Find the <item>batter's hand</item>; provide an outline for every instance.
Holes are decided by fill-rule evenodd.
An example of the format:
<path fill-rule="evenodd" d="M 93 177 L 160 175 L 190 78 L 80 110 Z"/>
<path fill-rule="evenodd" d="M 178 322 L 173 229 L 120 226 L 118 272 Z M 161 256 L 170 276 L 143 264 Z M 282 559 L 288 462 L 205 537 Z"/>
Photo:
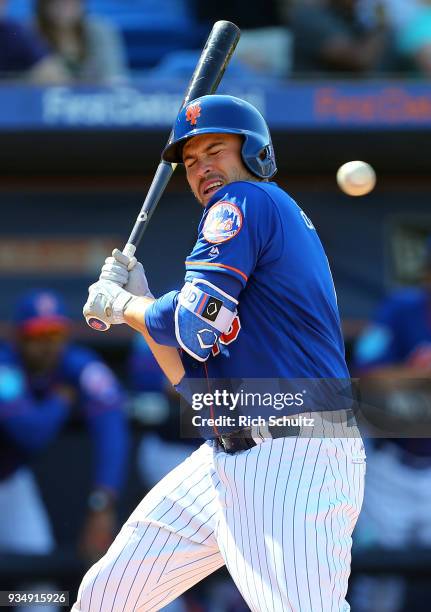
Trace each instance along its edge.
<path fill-rule="evenodd" d="M 130 258 L 122 253 L 119 249 L 114 249 L 112 256 L 107 258 L 101 272 L 100 279 L 114 282 L 124 287 L 124 289 L 136 296 L 154 297 L 150 291 L 144 269 L 141 263 L 137 261 L 135 257 Z"/>
<path fill-rule="evenodd" d="M 90 286 L 88 299 L 83 309 L 84 318 L 93 317 L 100 320 L 109 325 L 124 323 L 124 310 L 126 306 L 131 300 L 135 299 L 134 295 L 124 289 L 114 282 L 105 280 L 100 280 Z"/>
<path fill-rule="evenodd" d="M 137 262 L 136 257 L 129 258 L 128 256 L 124 254 L 118 249 L 114 249 L 111 256 L 106 258 L 105 263 L 101 269 L 100 280 L 109 280 L 123 286 L 129 281 L 129 271 L 133 269 Z"/>

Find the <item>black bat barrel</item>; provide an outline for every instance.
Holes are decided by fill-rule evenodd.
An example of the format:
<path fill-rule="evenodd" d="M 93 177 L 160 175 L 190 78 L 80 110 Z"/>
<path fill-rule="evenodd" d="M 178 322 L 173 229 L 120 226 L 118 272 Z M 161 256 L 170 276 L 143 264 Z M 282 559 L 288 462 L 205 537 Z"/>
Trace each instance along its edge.
<path fill-rule="evenodd" d="M 191 100 L 204 95 L 211 94 L 215 92 L 238 42 L 240 35 L 240 30 L 236 25 L 228 21 L 219 21 L 214 24 L 188 86 L 180 110 Z M 134 255 L 136 248 L 141 240 L 148 222 L 158 203 L 174 171 L 176 165 L 161 160 L 146 197 L 123 252 L 129 256 Z M 107 331 L 110 326 L 89 313 L 86 317 L 89 326 L 99 331 Z M 173 129 L 168 140 L 169 145 L 173 136 Z"/>
<path fill-rule="evenodd" d="M 186 105 L 189 101 L 204 95 L 212 94 L 216 91 L 240 37 L 240 30 L 236 25 L 228 21 L 218 21 L 214 25 L 203 50 L 196 68 L 189 83 L 181 108 Z"/>
<path fill-rule="evenodd" d="M 240 37 L 240 29 L 232 22 L 221 20 L 214 24 L 188 86 L 180 110 L 190 101 L 201 96 L 211 94 L 216 91 Z M 153 180 L 129 238 L 127 244 L 137 247 L 143 235 L 149 220 L 157 205 L 176 167 L 166 161 L 161 161 L 158 167 Z M 168 145 L 173 138 L 173 129 L 168 140 Z M 131 248 L 126 246 L 125 250 L 126 254 Z"/>

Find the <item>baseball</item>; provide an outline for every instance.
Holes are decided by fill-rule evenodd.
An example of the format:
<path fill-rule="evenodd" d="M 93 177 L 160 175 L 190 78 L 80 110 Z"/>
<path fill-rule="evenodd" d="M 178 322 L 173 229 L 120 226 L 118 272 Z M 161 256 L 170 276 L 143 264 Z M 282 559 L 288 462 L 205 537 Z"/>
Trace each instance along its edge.
<path fill-rule="evenodd" d="M 339 168 L 337 174 L 337 182 L 341 190 L 345 193 L 351 196 L 362 196 L 367 194 L 372 191 L 376 183 L 376 174 L 372 166 L 365 162 L 361 161 L 353 161 L 346 163 Z"/>

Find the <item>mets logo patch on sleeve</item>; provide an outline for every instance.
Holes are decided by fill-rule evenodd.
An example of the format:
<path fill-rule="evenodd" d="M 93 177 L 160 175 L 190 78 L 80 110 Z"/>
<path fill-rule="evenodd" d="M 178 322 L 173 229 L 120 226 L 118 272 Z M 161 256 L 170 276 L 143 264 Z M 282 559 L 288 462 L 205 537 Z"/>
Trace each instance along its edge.
<path fill-rule="evenodd" d="M 241 229 L 243 220 L 241 210 L 231 202 L 222 200 L 211 207 L 205 221 L 203 228 L 203 236 L 207 242 L 216 244 L 224 242 L 229 240 L 239 233 Z"/>

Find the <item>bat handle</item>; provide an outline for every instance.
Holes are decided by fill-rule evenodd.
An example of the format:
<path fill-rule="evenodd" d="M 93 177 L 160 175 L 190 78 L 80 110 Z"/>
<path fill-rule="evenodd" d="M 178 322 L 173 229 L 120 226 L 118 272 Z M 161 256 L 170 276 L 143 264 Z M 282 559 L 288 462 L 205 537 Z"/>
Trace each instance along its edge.
<path fill-rule="evenodd" d="M 130 258 L 131 258 L 135 255 L 136 249 L 136 245 L 132 244 L 133 243 L 128 242 L 123 249 L 123 254 Z"/>

